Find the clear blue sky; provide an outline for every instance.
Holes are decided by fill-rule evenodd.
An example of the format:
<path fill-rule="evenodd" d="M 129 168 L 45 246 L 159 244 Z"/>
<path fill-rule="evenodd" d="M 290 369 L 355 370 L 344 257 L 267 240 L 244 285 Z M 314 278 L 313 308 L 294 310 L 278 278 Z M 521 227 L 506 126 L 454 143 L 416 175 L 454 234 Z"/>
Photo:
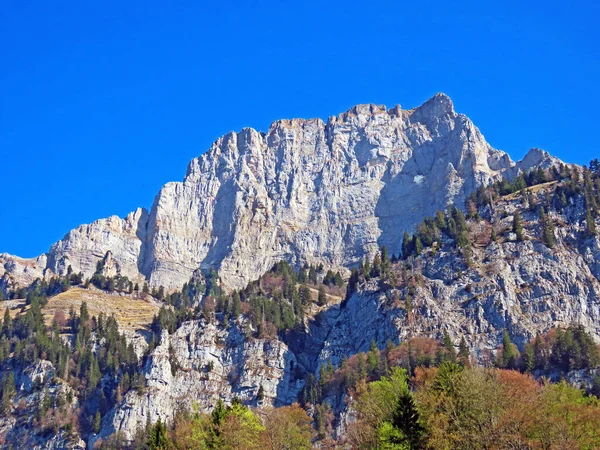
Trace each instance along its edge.
<path fill-rule="evenodd" d="M 596 2 L 454 2 L 400 1 L 324 2 L 208 2 L 3 0 L 0 4 L 0 166 L 3 196 L 0 205 L 0 250 L 28 257 L 43 253 L 72 227 L 114 214 L 122 216 L 138 206 L 150 207 L 162 183 L 183 178 L 189 160 L 203 153 L 219 135 L 248 126 L 264 130 L 277 118 L 330 116 L 359 103 L 378 103 L 415 107 L 440 90 L 451 96 L 457 110 L 470 116 L 493 146 L 507 151 L 519 160 L 530 147 L 541 147 L 570 162 L 585 163 L 599 154 L 597 145 L 600 67 L 600 8 Z"/>

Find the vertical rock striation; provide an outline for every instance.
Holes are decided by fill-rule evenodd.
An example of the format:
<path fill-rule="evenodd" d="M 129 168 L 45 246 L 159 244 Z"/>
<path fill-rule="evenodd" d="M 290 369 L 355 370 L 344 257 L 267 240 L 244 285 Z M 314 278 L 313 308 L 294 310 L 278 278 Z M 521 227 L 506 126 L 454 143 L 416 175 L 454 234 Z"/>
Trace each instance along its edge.
<path fill-rule="evenodd" d="M 357 105 L 341 115 L 330 117 L 326 123 L 319 119 L 280 120 L 273 123 L 266 134 L 249 128 L 220 137 L 204 155 L 191 161 L 183 181 L 167 183 L 159 192 L 149 213 L 140 208 L 123 219 L 115 217 L 100 220 L 71 231 L 50 249 L 46 263 L 53 272 L 64 273 L 70 264 L 75 271 L 91 277 L 98 261 L 110 250 L 120 274 L 135 280 L 145 278 L 154 286 L 179 287 L 199 268 L 217 267 L 226 287 L 240 288 L 266 271 L 277 261 L 285 259 L 294 264 L 313 263 L 339 269 L 349 268 L 384 244 L 394 253 L 399 253 L 403 231 L 410 230 L 426 216 L 453 203 L 462 205 L 467 195 L 477 187 L 505 175 L 510 177 L 522 170 L 556 161 L 545 152 L 534 150 L 517 166 L 506 153 L 493 149 L 467 116 L 455 113 L 450 97 L 438 94 L 412 111 L 373 105 Z"/>

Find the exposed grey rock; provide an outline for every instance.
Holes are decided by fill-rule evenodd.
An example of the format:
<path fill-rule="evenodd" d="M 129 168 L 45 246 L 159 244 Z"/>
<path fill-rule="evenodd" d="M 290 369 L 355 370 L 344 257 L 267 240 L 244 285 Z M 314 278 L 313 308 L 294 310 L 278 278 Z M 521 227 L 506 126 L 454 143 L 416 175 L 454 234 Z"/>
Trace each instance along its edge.
<path fill-rule="evenodd" d="M 148 219 L 148 213 L 144 208 L 139 208 L 124 219 L 114 216 L 96 221 L 88 225 L 83 225 L 69 232 L 66 236 L 51 247 L 48 258 L 48 266 L 56 273 L 65 274 L 70 266 L 75 273 L 81 272 L 87 277 L 91 277 L 96 270 L 97 263 L 108 255 L 109 263 L 105 270 L 105 275 L 118 275 L 126 276 L 135 282 L 143 279 L 139 270 L 140 262 L 143 258 L 143 243 L 146 239 L 146 227 Z"/>
<path fill-rule="evenodd" d="M 44 382 L 48 381 L 55 375 L 55 370 L 51 362 L 46 360 L 38 360 L 22 372 L 22 376 L 18 382 L 17 388 L 21 391 L 27 393 L 31 392 L 35 385 L 40 386 L 44 384 Z"/>
<path fill-rule="evenodd" d="M 163 332 L 160 344 L 153 352 L 145 368 L 146 386 L 143 392 L 131 391 L 126 395 L 122 404 L 114 408 L 104 419 L 101 433 L 94 440 L 120 431 L 126 439 L 131 439 L 137 429 L 160 419 L 170 423 L 176 411 L 182 408 L 210 411 L 220 398 L 227 404 L 237 397 L 246 403 L 257 405 L 257 393 L 262 385 L 264 399 L 260 404 L 288 404 L 295 401 L 303 385 L 303 381 L 295 379 L 294 374 L 298 363 L 294 355 L 285 344 L 276 339 L 248 339 L 242 332 L 243 321 L 226 329 L 219 326 L 201 321 L 190 321 L 183 324 L 173 335 Z"/>
<path fill-rule="evenodd" d="M 51 271 L 47 267 L 47 255 L 42 255 L 36 258 L 25 259 L 4 253 L 0 255 L 0 289 L 6 291 L 13 288 L 21 286 L 28 286 L 38 278 L 45 278 L 52 275 Z"/>
<path fill-rule="evenodd" d="M 483 363 L 488 362 L 501 341 L 504 329 L 508 330 L 513 340 L 521 349 L 538 333 L 543 333 L 552 328 L 580 324 L 600 342 L 600 284 L 597 271 L 600 261 L 597 249 L 600 244 L 598 237 L 588 239 L 577 249 L 583 227 L 576 220 L 566 221 L 567 216 L 584 216 L 582 205 L 573 205 L 559 215 L 555 212 L 549 213 L 553 220 L 564 225 L 557 228 L 555 235 L 558 243 L 552 250 L 538 240 L 541 232 L 537 213 L 526 211 L 523 215 L 527 240 L 517 243 L 511 237 L 512 233 L 505 233 L 498 243 L 491 243 L 483 249 L 474 248 L 473 267 L 467 267 L 455 250 L 445 247 L 433 255 L 426 254 L 416 259 L 409 271 L 416 273 L 418 282 L 411 300 L 412 315 L 409 319 L 406 302 L 407 288 L 383 288 L 377 279 L 364 284 L 348 301 L 346 305 L 323 316 L 326 323 L 323 327 L 330 330 L 321 346 L 317 366 L 330 360 L 338 367 L 343 357 L 368 350 L 372 339 L 383 349 L 388 340 L 398 343 L 412 336 L 428 336 L 438 340 L 446 330 L 457 346 L 463 335 L 476 358 Z M 496 225 L 500 229 L 510 229 L 513 215 L 509 215 Z M 518 200 L 503 206 L 507 211 L 513 209 Z"/>
<path fill-rule="evenodd" d="M 16 382 L 17 392 L 9 407 L 10 413 L 0 415 L 0 448 L 10 448 L 44 450 L 83 450 L 87 447 L 77 430 L 68 431 L 61 428 L 68 422 L 70 417 L 78 416 L 80 406 L 76 393 L 66 382 L 55 377 L 55 370 L 51 362 L 44 360 L 39 360 L 17 374 Z M 40 406 L 48 396 L 53 404 L 60 398 L 63 403 L 61 411 L 54 415 L 54 420 L 59 421 L 57 433 L 36 422 L 35 418 Z M 69 393 L 72 398 L 72 403 L 65 403 Z"/>
<path fill-rule="evenodd" d="M 50 249 L 47 265 L 54 272 L 65 273 L 68 267 L 89 277 L 94 273 L 98 261 L 110 251 L 112 259 L 111 271 L 138 281 L 145 277 L 155 286 L 178 288 L 199 268 L 217 267 L 226 287 L 241 288 L 283 258 L 296 265 L 308 262 L 342 270 L 355 265 L 366 254 L 371 254 L 384 244 L 392 252 L 399 253 L 402 233 L 410 230 L 426 216 L 453 203 L 461 205 L 472 190 L 504 175 L 511 176 L 538 165 L 544 167 L 558 161 L 538 149 L 531 152 L 516 166 L 506 153 L 493 149 L 467 117 L 454 111 L 451 100 L 445 94 L 437 94 L 420 107 L 410 110 L 374 105 L 359 105 L 324 122 L 319 119 L 276 120 L 265 134 L 249 128 L 220 137 L 205 154 L 191 162 L 183 182 L 169 182 L 160 190 L 149 213 L 140 208 L 123 219 L 115 216 L 73 229 Z"/>

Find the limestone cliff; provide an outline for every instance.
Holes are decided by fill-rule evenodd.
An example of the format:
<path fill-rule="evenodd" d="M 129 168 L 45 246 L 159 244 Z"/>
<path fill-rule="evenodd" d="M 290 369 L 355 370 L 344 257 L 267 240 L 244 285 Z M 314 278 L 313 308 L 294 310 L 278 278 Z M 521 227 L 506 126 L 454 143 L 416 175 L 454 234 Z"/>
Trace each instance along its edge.
<path fill-rule="evenodd" d="M 138 209 L 123 219 L 112 217 L 73 229 L 38 261 L 41 273 L 46 269 L 59 274 L 65 273 L 69 266 L 88 277 L 94 273 L 98 261 L 110 250 L 118 273 L 135 280 L 149 279 L 151 285 L 177 289 L 199 268 L 217 267 L 226 287 L 241 288 L 283 258 L 296 265 L 306 262 L 342 269 L 353 266 L 366 254 L 373 254 L 382 244 L 397 254 L 402 233 L 411 229 L 426 216 L 453 203 L 462 205 L 467 195 L 478 186 L 502 176 L 512 177 L 521 170 L 540 165 L 544 167 L 557 161 L 541 150 L 531 151 L 521 163 L 515 165 L 506 153 L 493 149 L 467 116 L 455 112 L 451 101 L 445 94 L 437 94 L 421 106 L 410 110 L 374 105 L 359 105 L 324 122 L 319 119 L 295 119 L 275 121 L 265 134 L 248 128 L 238 133 L 232 132 L 218 139 L 206 153 L 191 162 L 183 181 L 167 183 L 159 192 L 150 211 Z M 21 265 L 4 265 L 4 284 L 26 282 Z"/>

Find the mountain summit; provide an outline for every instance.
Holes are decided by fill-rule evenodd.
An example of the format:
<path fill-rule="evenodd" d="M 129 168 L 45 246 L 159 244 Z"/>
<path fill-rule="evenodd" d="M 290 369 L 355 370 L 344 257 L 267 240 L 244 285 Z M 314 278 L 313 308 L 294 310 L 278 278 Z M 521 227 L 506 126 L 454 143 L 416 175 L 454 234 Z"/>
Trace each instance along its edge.
<path fill-rule="evenodd" d="M 456 113 L 450 98 L 441 92 L 417 108 L 406 110 L 371 104 L 356 106 L 324 122 L 320 119 L 275 120 L 265 134 L 249 128 L 223 135 L 201 156 L 190 162 L 184 181 L 167 183 L 159 192 L 150 211 L 138 209 L 123 219 L 114 216 L 71 230 L 44 255 L 32 261 L 4 255 L 3 284 L 8 287 L 50 272 L 63 275 L 69 268 L 90 278 L 96 270 L 98 262 L 110 256 L 112 270 L 133 280 L 171 289 L 182 286 L 197 269 L 217 268 L 225 286 L 239 289 L 283 259 L 295 265 L 308 263 L 346 270 L 384 245 L 393 253 L 400 253 L 402 233 L 413 229 L 424 218 L 452 204 L 463 205 L 467 196 L 478 187 L 503 177 L 512 178 L 520 171 L 557 162 L 545 152 L 534 150 L 516 165 L 507 154 L 491 147 L 475 125 L 464 115 Z"/>

